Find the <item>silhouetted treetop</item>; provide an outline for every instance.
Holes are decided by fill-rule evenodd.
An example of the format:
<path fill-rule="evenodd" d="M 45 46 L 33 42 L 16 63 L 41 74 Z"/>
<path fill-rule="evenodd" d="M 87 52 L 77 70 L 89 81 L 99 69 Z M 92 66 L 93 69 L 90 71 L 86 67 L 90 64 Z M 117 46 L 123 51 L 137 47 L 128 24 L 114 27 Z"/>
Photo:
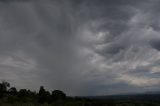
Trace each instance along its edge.
<path fill-rule="evenodd" d="M 8 91 L 11 95 L 17 95 L 18 92 L 16 88 L 15 87 L 11 87 Z"/>
<path fill-rule="evenodd" d="M 52 98 L 55 100 L 62 100 L 66 98 L 66 94 L 62 91 L 58 90 L 54 90 L 52 93 Z"/>

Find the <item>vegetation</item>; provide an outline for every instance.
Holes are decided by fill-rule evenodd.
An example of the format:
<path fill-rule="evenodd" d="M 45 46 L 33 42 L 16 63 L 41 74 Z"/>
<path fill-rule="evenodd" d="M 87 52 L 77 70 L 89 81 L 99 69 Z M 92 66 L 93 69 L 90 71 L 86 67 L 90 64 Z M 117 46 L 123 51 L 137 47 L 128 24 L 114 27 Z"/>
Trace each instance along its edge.
<path fill-rule="evenodd" d="M 52 91 L 51 93 L 48 91 L 42 86 L 40 88 L 38 92 L 34 92 L 30 90 L 26 89 L 22 89 L 18 90 L 14 87 L 10 87 L 10 83 L 4 81 L 0 83 L 0 106 L 160 106 L 160 95 L 143 95 L 125 96 L 115 96 L 97 97 L 72 97 L 66 96 L 66 95 L 63 91 L 57 90 Z"/>

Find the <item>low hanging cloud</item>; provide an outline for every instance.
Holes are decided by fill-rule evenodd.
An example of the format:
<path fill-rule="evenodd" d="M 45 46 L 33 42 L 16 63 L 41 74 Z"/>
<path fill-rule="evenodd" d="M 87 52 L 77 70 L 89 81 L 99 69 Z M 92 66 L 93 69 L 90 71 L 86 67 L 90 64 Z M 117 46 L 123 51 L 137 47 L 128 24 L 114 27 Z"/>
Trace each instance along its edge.
<path fill-rule="evenodd" d="M 0 79 L 9 81 L 13 85 L 19 88 L 27 88 L 35 90 L 38 90 L 40 85 L 44 85 L 48 90 L 61 89 L 69 95 L 102 95 L 126 93 L 131 93 L 151 91 L 157 91 L 159 88 L 160 78 L 157 76 L 160 75 L 159 65 L 160 61 L 160 38 L 159 34 L 160 30 L 159 11 L 159 6 L 160 2 L 157 0 L 119 0 L 121 1 L 113 0 L 76 0 L 78 1 L 70 0 L 67 1 L 63 0 L 50 0 L 46 1 L 30 1 L 22 2 L 14 1 L 0 2 Z"/>

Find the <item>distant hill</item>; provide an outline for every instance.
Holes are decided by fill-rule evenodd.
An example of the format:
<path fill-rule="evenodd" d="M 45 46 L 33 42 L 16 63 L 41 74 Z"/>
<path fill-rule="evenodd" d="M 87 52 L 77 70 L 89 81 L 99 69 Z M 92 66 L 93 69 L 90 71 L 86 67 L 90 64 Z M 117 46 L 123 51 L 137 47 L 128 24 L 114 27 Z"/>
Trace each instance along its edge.
<path fill-rule="evenodd" d="M 144 94 L 160 94 L 160 91 L 147 91 L 149 92 L 145 92 Z"/>
<path fill-rule="evenodd" d="M 147 93 L 135 94 L 131 94 L 117 95 L 102 96 L 88 96 L 84 98 L 87 98 L 97 100 L 120 100 L 124 101 L 129 100 L 144 101 L 146 101 L 159 102 L 160 100 L 160 92 L 145 92 Z"/>

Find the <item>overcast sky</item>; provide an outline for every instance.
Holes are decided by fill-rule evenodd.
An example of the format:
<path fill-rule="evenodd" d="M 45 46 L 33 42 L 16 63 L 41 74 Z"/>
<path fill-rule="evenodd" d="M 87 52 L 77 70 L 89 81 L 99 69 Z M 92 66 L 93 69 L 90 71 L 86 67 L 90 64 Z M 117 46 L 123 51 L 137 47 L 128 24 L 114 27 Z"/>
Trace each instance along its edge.
<path fill-rule="evenodd" d="M 50 0 L 24 1 L 26 2 L 6 0 L 0 2 L 0 80 L 5 80 L 11 83 L 12 86 L 16 86 L 18 88 L 25 88 L 37 91 L 42 84 L 48 90 L 52 90 L 57 89 L 62 90 L 68 94 L 66 95 L 105 95 L 127 93 L 136 93 L 150 91 L 156 91 L 160 90 L 160 9 L 160 0 Z"/>

